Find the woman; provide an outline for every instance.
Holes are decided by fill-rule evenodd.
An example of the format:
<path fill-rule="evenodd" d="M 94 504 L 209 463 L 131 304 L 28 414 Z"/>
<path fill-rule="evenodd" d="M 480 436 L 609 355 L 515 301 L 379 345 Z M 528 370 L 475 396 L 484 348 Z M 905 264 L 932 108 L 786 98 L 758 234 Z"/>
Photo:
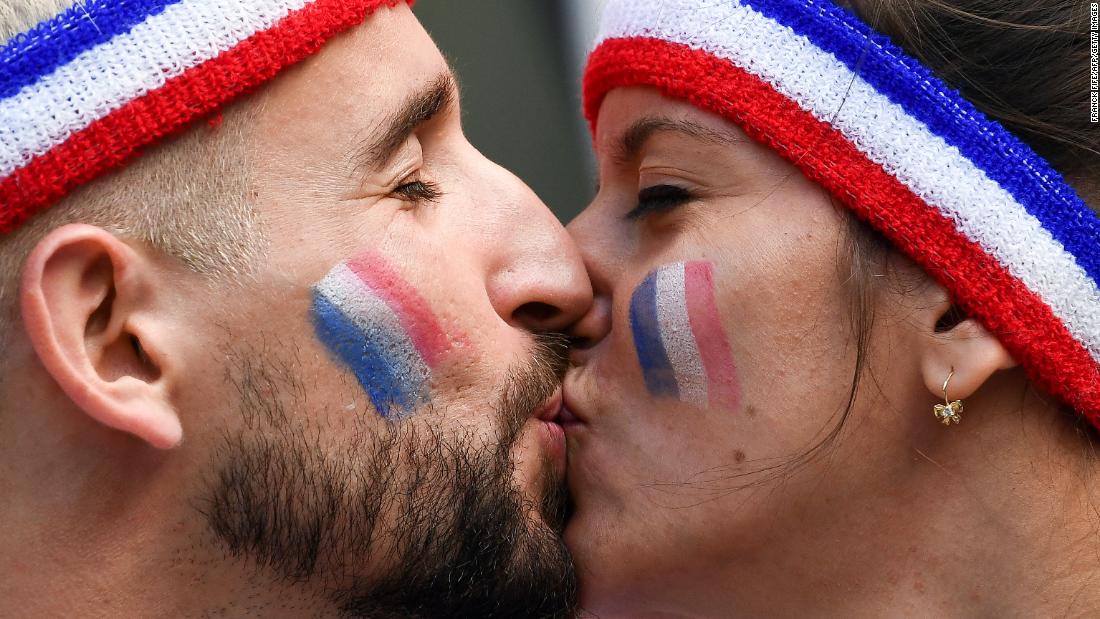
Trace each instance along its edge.
<path fill-rule="evenodd" d="M 686 616 L 1074 616 L 1100 613 L 1095 428 L 1100 412 L 1100 226 L 1092 209 L 1100 205 L 1097 125 L 1089 124 L 1088 7 L 1063 0 L 949 0 L 921 3 L 861 0 L 848 7 L 877 28 L 824 0 L 611 0 L 587 71 L 584 97 L 598 155 L 600 188 L 593 204 L 570 226 L 585 255 L 599 300 L 575 334 L 583 343 L 565 385 L 574 515 L 566 534 L 579 566 L 585 607 L 599 617 Z"/>

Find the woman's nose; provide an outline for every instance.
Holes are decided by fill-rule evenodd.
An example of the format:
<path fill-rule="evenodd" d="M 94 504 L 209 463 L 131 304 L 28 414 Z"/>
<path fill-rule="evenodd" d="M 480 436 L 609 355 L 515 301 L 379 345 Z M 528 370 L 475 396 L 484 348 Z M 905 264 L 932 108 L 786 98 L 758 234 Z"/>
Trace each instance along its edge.
<path fill-rule="evenodd" d="M 570 328 L 569 333 L 574 339 L 579 354 L 603 340 L 610 331 L 612 323 L 612 291 L 616 275 L 621 269 L 617 238 L 601 216 L 598 203 L 594 202 L 570 223 L 567 230 L 577 247 L 592 286 L 593 298 L 588 310 Z"/>

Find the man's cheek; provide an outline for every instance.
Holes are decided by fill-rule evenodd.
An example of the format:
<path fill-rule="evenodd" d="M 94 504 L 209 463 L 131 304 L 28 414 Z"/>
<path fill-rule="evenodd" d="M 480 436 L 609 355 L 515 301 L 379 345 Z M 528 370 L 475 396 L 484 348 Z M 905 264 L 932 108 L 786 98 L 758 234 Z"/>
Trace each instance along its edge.
<path fill-rule="evenodd" d="M 401 419 L 428 402 L 434 377 L 445 365 L 456 347 L 465 348 L 465 337 L 460 333 L 446 333 L 425 297 L 379 254 L 369 251 L 337 265 L 313 288 L 312 320 L 317 336 L 334 357 L 353 373 L 380 415 L 389 419 Z"/>

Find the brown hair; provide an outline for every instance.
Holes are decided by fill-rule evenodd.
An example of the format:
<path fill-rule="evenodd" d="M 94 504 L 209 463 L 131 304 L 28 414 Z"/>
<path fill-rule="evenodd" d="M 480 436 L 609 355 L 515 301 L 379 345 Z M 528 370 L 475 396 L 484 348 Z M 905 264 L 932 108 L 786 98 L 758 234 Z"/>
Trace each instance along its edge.
<path fill-rule="evenodd" d="M 837 0 L 921 62 L 981 110 L 1031 146 L 1068 180 L 1094 211 L 1100 211 L 1100 125 L 1090 120 L 1089 3 L 1073 0 Z M 853 299 L 853 328 L 857 351 L 855 386 L 864 372 L 869 330 L 874 322 L 874 299 L 886 278 L 874 277 L 875 273 L 887 273 L 889 260 L 898 255 L 889 243 L 869 226 L 852 216 L 849 229 L 850 251 L 846 260 Z M 1095 432 L 1076 416 L 1066 416 L 1077 421 L 1082 432 L 1095 436 Z M 955 309 L 947 318 L 955 322 L 964 318 Z M 839 425 L 850 412 L 850 404 Z"/>
<path fill-rule="evenodd" d="M 1083 198 L 1096 209 L 1100 199 L 1097 176 L 1100 171 L 1100 125 L 1090 121 L 1090 86 L 1089 3 L 1079 0 L 847 0 L 851 7 L 874 28 L 889 37 L 989 116 L 1002 124 L 1045 158 L 1074 185 Z"/>

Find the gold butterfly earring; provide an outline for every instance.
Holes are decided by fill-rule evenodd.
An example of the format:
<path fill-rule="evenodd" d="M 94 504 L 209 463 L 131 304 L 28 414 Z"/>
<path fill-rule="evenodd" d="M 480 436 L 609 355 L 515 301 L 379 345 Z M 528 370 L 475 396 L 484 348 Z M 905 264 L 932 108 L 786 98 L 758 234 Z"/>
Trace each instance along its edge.
<path fill-rule="evenodd" d="M 943 386 L 944 404 L 936 404 L 934 407 L 934 416 L 946 426 L 950 426 L 952 422 L 958 424 L 961 420 L 960 414 L 963 410 L 963 403 L 959 400 L 949 401 L 947 395 L 948 384 L 954 374 L 954 368 L 952 367 L 949 374 L 945 380 Z"/>

